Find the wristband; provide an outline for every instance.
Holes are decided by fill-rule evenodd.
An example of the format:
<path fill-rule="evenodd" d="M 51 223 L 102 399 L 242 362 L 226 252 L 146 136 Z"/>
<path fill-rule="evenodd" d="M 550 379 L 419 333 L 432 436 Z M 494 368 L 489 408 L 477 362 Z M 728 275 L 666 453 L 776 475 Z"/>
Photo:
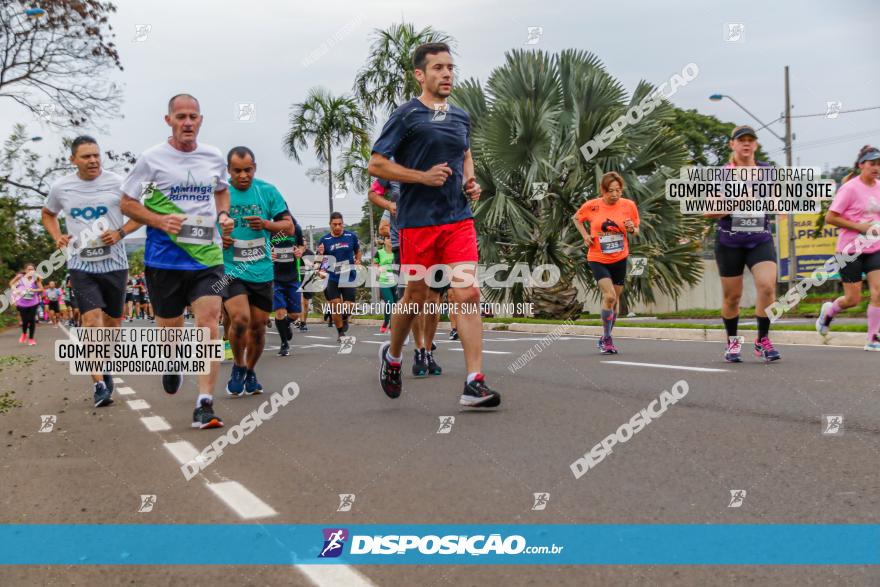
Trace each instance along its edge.
<path fill-rule="evenodd" d="M 231 216 L 227 210 L 222 210 L 217 213 L 218 220 L 220 219 L 220 215 L 223 214 L 225 214 L 231 218 Z"/>

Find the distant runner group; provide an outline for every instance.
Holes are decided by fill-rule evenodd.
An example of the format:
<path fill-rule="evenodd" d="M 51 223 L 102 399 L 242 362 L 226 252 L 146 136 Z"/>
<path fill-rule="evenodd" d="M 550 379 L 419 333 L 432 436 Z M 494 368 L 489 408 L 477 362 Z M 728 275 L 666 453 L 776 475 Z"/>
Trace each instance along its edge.
<path fill-rule="evenodd" d="M 230 343 L 233 365 L 224 391 L 235 397 L 263 393 L 256 370 L 265 345 L 267 324 L 273 316 L 281 342 L 278 355 L 289 356 L 294 330 L 307 331 L 308 304 L 321 282 L 339 341 L 347 334 L 356 288 L 345 278 L 363 263 L 361 243 L 338 212 L 330 215 L 330 231 L 321 238 L 314 252 L 306 247 L 302 231 L 277 187 L 256 177 L 257 157 L 252 149 L 237 145 L 226 154 L 197 140 L 203 120 L 198 100 L 187 93 L 170 98 L 165 119 L 172 137 L 144 151 L 126 178 L 102 169 L 98 142 L 85 135 L 73 140 L 70 160 L 77 170 L 54 183 L 42 211 L 43 224 L 59 248 L 69 250 L 67 283 L 44 285 L 30 264 L 10 282 L 21 320 L 21 343 L 35 345 L 36 314 L 42 304 L 48 322 L 119 328 L 123 320 L 150 319 L 160 328 L 183 327 L 185 315 L 219 339 L 219 322 Z M 493 408 L 501 405 L 501 394 L 489 386 L 482 365 L 482 330 L 476 274 L 479 255 L 471 203 L 481 197 L 470 146 L 471 122 L 467 112 L 448 102 L 456 69 L 448 46 L 443 43 L 422 44 L 413 55 L 414 72 L 423 92 L 393 111 L 373 146 L 367 170 L 375 179 L 369 188 L 369 201 L 384 209 L 374 264 L 378 270 L 382 299 L 399 310 L 386 312 L 380 332 L 391 334 L 378 353 L 379 386 L 390 399 L 402 394 L 403 347 L 411 333 L 415 344 L 412 372 L 417 377 L 441 375 L 442 369 L 433 356 L 439 302 L 445 298 L 453 306 L 451 339 L 460 339 L 467 373 L 458 403 L 469 408 Z M 745 267 L 751 270 L 757 291 L 755 355 L 769 362 L 781 359 L 769 338 L 770 320 L 764 309 L 773 302 L 777 267 L 769 219 L 745 220 L 735 215 L 718 215 L 715 251 L 723 291 L 722 318 L 727 336 L 724 358 L 730 362 L 742 362 L 738 325 Z M 597 343 L 601 354 L 618 354 L 612 335 L 627 274 L 631 238 L 640 237 L 640 215 L 636 202 L 623 196 L 626 185 L 622 175 L 610 171 L 599 178 L 600 197 L 583 202 L 572 219 L 587 248 L 586 258 L 601 295 L 602 334 Z M 825 221 L 840 228 L 839 250 L 880 220 L 880 151 L 866 146 L 859 154 L 852 177 L 837 194 Z M 880 242 L 873 244 L 842 272 L 844 296 L 824 304 L 816 328 L 824 335 L 836 314 L 859 303 L 864 273 L 870 289 L 867 350 L 880 351 Z M 223 426 L 213 399 L 220 364 L 213 362 L 209 373 L 200 375 L 191 426 L 203 429 Z M 742 125 L 732 132 L 730 166 L 755 166 L 756 132 Z M 131 276 L 122 238 L 146 225 L 144 272 Z M 112 404 L 113 380 L 111 373 L 93 373 L 93 395 L 96 408 Z M 398 277 L 395 267 L 448 267 L 448 286 L 432 287 L 439 277 L 408 270 Z M 175 395 L 184 383 L 181 373 L 162 374 L 164 392 Z M 104 219 L 108 228 L 95 235 L 90 232 L 96 219 Z M 58 219 L 62 212 L 67 222 L 63 232 Z"/>

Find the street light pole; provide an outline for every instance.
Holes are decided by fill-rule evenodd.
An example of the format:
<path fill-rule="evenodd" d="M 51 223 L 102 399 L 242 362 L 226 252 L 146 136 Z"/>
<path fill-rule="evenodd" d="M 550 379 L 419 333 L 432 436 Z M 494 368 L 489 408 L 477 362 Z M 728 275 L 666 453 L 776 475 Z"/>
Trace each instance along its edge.
<path fill-rule="evenodd" d="M 792 167 L 792 142 L 791 119 L 790 89 L 789 82 L 789 66 L 785 65 L 785 71 L 785 141 L 786 166 Z M 794 285 L 796 277 L 796 253 L 795 248 L 796 244 L 795 223 L 794 213 L 790 213 L 787 220 L 788 224 L 789 242 L 789 284 Z"/>

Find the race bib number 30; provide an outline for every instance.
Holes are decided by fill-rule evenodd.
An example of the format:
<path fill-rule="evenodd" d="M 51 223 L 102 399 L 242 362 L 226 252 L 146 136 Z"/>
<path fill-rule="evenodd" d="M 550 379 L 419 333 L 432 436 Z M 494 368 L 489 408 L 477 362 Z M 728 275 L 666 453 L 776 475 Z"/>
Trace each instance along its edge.
<path fill-rule="evenodd" d="M 611 235 L 599 236 L 599 243 L 601 252 L 605 254 L 610 254 L 624 251 L 624 234 L 609 234 Z"/>
<path fill-rule="evenodd" d="M 264 258 L 266 254 L 265 246 L 266 248 L 265 238 L 261 237 L 256 239 L 248 240 L 235 239 L 233 243 L 233 260 L 236 262 L 252 262 Z"/>
<path fill-rule="evenodd" d="M 189 215 L 184 221 L 177 236 L 177 242 L 186 244 L 201 245 L 208 245 L 213 243 L 215 231 L 214 220 L 213 216 L 203 215 Z"/>
<path fill-rule="evenodd" d="M 291 263 L 295 262 L 294 247 L 277 247 L 274 249 L 276 254 L 276 262 L 283 263 Z"/>
<path fill-rule="evenodd" d="M 764 214 L 754 215 L 740 215 L 734 214 L 731 218 L 731 228 L 732 232 L 764 232 Z"/>

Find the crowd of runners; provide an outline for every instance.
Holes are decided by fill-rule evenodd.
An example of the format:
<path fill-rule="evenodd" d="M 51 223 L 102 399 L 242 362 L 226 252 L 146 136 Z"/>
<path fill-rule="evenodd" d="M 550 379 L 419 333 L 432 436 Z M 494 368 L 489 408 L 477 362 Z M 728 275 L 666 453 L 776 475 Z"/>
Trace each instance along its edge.
<path fill-rule="evenodd" d="M 26 265 L 10 284 L 21 319 L 21 342 L 34 345 L 38 313 L 53 324 L 118 328 L 124 320 L 154 320 L 158 328 L 182 327 L 186 316 L 219 340 L 221 322 L 233 365 L 224 392 L 235 397 L 262 393 L 256 370 L 265 346 L 267 325 L 273 317 L 281 342 L 278 355 L 289 356 L 295 330 L 306 331 L 310 302 L 317 291 L 323 291 L 339 341 L 346 336 L 356 292 L 350 269 L 363 266 L 362 245 L 337 211 L 329 217 L 330 230 L 311 251 L 279 189 L 257 176 L 257 154 L 247 146 L 235 146 L 226 154 L 197 140 L 203 120 L 198 99 L 186 93 L 170 98 L 165 119 L 172 137 L 144 151 L 126 178 L 102 168 L 98 141 L 85 135 L 72 141 L 70 161 L 77 170 L 54 183 L 41 213 L 44 226 L 61 250 L 76 242 L 67 259 L 68 276 L 64 284 L 43 284 L 32 265 Z M 481 198 L 470 147 L 469 113 L 448 102 L 456 69 L 448 46 L 440 42 L 420 46 L 413 55 L 414 73 L 423 93 L 395 109 L 373 145 L 368 171 L 375 179 L 369 187 L 369 201 L 384 209 L 374 258 L 382 300 L 404 310 L 386 313 L 380 331 L 390 335 L 380 349 L 377 366 L 380 387 L 389 398 L 399 398 L 403 389 L 404 345 L 413 340 L 412 374 L 419 378 L 443 373 L 433 354 L 439 315 L 434 309 L 444 298 L 450 305 L 451 339 L 461 341 L 467 374 L 458 403 L 474 409 L 500 406 L 501 394 L 489 386 L 482 364 L 482 329 L 476 271 L 479 251 L 471 204 Z M 718 214 L 715 252 L 723 293 L 721 315 L 727 337 L 724 359 L 741 363 L 742 343 L 738 330 L 744 271 L 750 269 L 757 289 L 755 355 L 769 363 L 781 359 L 770 339 L 771 321 L 764 310 L 773 302 L 778 268 L 769 219 Z M 572 219 L 586 247 L 586 258 L 601 294 L 602 334 L 597 342 L 601 354 L 618 354 L 612 335 L 627 275 L 630 239 L 640 237 L 639 211 L 621 175 L 612 171 L 600 176 L 599 197 L 582 203 Z M 840 228 L 839 251 L 880 221 L 880 150 L 865 146 L 831 206 L 825 222 Z M 880 351 L 880 242 L 875 242 L 841 271 L 845 295 L 823 305 L 816 327 L 824 335 L 837 313 L 859 303 L 864 278 L 870 289 L 866 350 Z M 212 401 L 221 367 L 214 361 L 209 372 L 199 376 L 192 426 L 205 429 L 224 425 Z M 731 166 L 758 166 L 756 131 L 739 125 L 730 136 Z M 122 239 L 146 225 L 145 271 L 132 276 Z M 113 377 L 108 373 L 92 374 L 95 407 L 112 404 Z M 446 267 L 448 280 L 442 288 L 439 277 L 411 271 L 398 277 L 396 267 Z M 184 381 L 181 373 L 162 374 L 164 392 L 176 394 Z M 110 227 L 95 235 L 88 232 L 99 217 Z M 63 212 L 66 223 L 63 231 L 58 218 Z"/>

